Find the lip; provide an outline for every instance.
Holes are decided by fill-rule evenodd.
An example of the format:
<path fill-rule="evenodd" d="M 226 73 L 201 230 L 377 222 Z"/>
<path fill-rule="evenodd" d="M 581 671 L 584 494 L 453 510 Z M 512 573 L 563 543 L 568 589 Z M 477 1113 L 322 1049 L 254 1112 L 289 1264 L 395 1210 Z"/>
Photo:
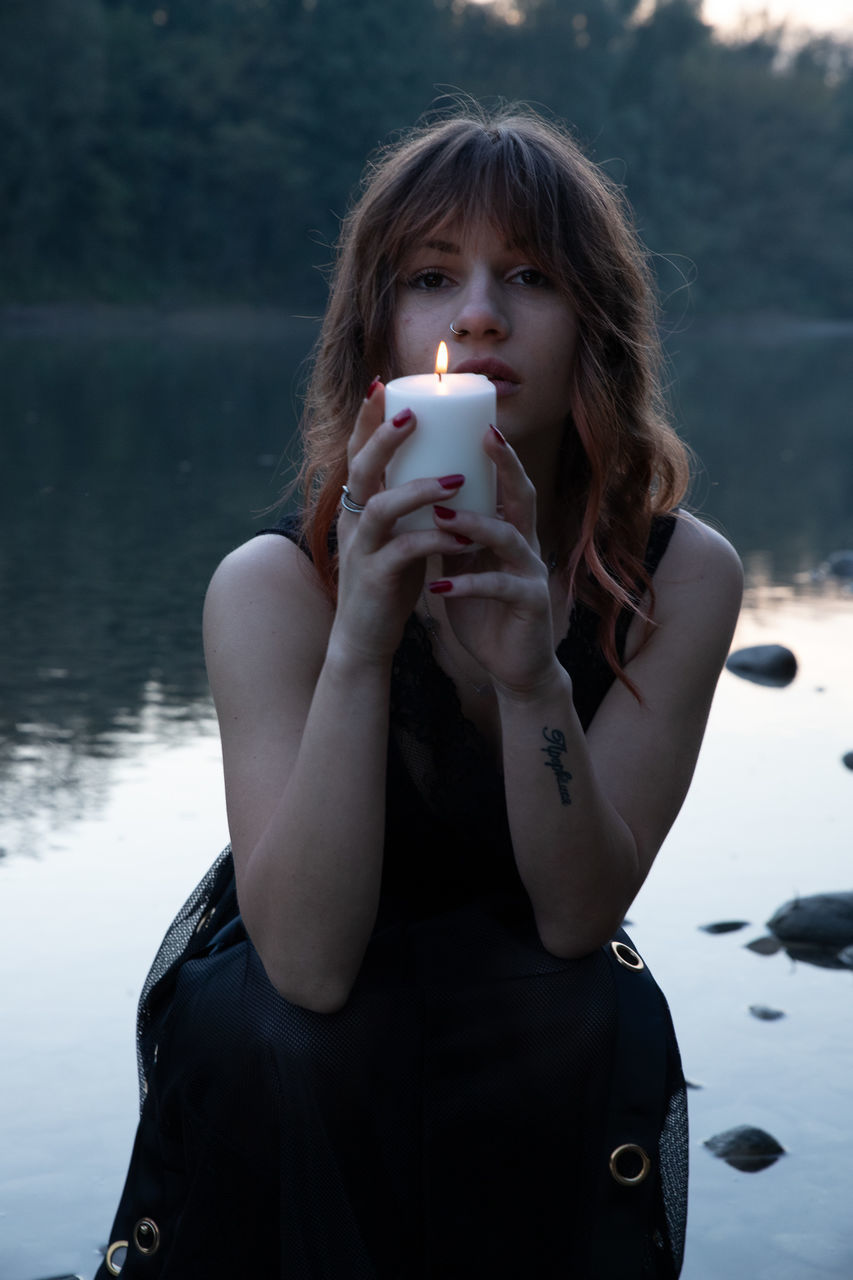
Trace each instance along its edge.
<path fill-rule="evenodd" d="M 485 375 L 494 384 L 498 397 L 515 394 L 520 388 L 522 380 L 519 374 L 510 366 L 501 360 L 494 357 L 468 358 L 454 367 L 452 373 L 473 373 Z"/>

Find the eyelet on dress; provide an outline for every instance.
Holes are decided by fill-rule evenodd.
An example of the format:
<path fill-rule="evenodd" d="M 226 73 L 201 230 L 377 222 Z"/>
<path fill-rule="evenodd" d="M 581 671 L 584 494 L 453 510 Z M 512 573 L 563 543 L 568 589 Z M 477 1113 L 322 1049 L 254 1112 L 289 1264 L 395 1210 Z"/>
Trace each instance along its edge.
<path fill-rule="evenodd" d="M 105 1258 L 105 1265 L 107 1270 L 111 1276 L 119 1276 L 125 1261 L 128 1244 L 128 1240 L 118 1240 L 111 1243 L 107 1250 Z M 115 1256 L 123 1250 L 125 1251 L 125 1255 L 118 1262 Z"/>
<path fill-rule="evenodd" d="M 643 1148 L 637 1144 L 627 1143 L 619 1146 L 611 1154 L 609 1161 L 609 1170 L 614 1180 L 626 1187 L 638 1186 L 646 1179 L 651 1168 L 651 1160 Z M 624 1166 L 632 1157 L 640 1160 L 639 1172 L 633 1174 L 624 1173 Z M 620 1169 L 620 1161 L 623 1167 Z"/>
<path fill-rule="evenodd" d="M 635 950 L 626 944 L 616 939 L 610 941 L 610 946 L 616 959 L 622 966 L 634 971 L 639 972 L 645 968 L 643 960 Z"/>
<path fill-rule="evenodd" d="M 153 1255 L 159 1247 L 161 1238 L 159 1228 L 153 1220 L 147 1217 L 139 1220 L 136 1224 L 133 1231 L 133 1241 L 139 1252 L 147 1256 Z"/>

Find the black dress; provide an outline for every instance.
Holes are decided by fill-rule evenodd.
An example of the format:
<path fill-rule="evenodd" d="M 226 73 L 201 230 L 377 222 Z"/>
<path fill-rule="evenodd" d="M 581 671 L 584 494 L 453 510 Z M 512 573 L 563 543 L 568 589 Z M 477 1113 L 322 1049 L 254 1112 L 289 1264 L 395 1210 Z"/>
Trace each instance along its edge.
<path fill-rule="evenodd" d="M 679 1057 L 665 1000 L 626 936 L 579 960 L 559 960 L 543 949 L 514 863 L 500 775 L 475 727 L 463 718 L 455 687 L 433 659 L 429 637 L 413 616 L 396 657 L 393 674 L 385 859 L 378 919 L 350 1000 L 340 1012 L 324 1016 L 287 1003 L 271 986 L 239 917 L 230 851 L 222 853 L 168 932 L 142 993 L 138 1031 L 143 1104 L 133 1157 L 111 1237 L 114 1246 L 97 1275 L 185 1280 L 279 1277 L 283 1280 L 634 1280 L 679 1275 L 686 1213 L 686 1103 Z M 578 607 L 557 655 L 572 676 L 579 715 L 586 728 L 614 677 L 595 641 L 595 616 Z M 673 519 L 656 521 L 646 561 L 652 573 L 670 539 Z M 342 726 L 342 750 L 358 750 Z M 622 645 L 630 618 L 626 612 L 618 623 Z"/>

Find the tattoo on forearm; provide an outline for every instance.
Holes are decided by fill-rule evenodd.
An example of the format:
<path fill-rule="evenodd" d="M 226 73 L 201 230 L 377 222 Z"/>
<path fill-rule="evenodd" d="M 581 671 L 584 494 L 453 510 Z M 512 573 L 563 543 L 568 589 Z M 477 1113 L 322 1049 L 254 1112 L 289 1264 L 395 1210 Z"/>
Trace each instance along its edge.
<path fill-rule="evenodd" d="M 546 755 L 545 767 L 551 769 L 557 782 L 561 804 L 569 806 L 572 802 L 567 784 L 572 780 L 572 774 L 564 768 L 562 757 L 567 748 L 565 734 L 559 729 L 549 730 L 546 726 L 543 730 L 543 736 L 548 745 L 540 748 Z"/>

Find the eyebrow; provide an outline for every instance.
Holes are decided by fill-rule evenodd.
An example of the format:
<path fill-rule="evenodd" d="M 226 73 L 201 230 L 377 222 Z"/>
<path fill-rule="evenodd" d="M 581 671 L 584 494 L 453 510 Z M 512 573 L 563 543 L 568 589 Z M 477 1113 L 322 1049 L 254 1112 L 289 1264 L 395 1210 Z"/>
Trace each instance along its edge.
<path fill-rule="evenodd" d="M 451 242 L 439 239 L 431 239 L 424 242 L 423 247 L 438 252 L 459 255 L 461 254 L 461 247 Z"/>
<path fill-rule="evenodd" d="M 457 256 L 461 255 L 462 251 L 461 247 L 455 243 L 438 238 L 432 238 L 422 243 L 421 248 Z M 507 251 L 511 251 L 522 247 L 510 241 L 506 241 L 504 246 Z"/>

